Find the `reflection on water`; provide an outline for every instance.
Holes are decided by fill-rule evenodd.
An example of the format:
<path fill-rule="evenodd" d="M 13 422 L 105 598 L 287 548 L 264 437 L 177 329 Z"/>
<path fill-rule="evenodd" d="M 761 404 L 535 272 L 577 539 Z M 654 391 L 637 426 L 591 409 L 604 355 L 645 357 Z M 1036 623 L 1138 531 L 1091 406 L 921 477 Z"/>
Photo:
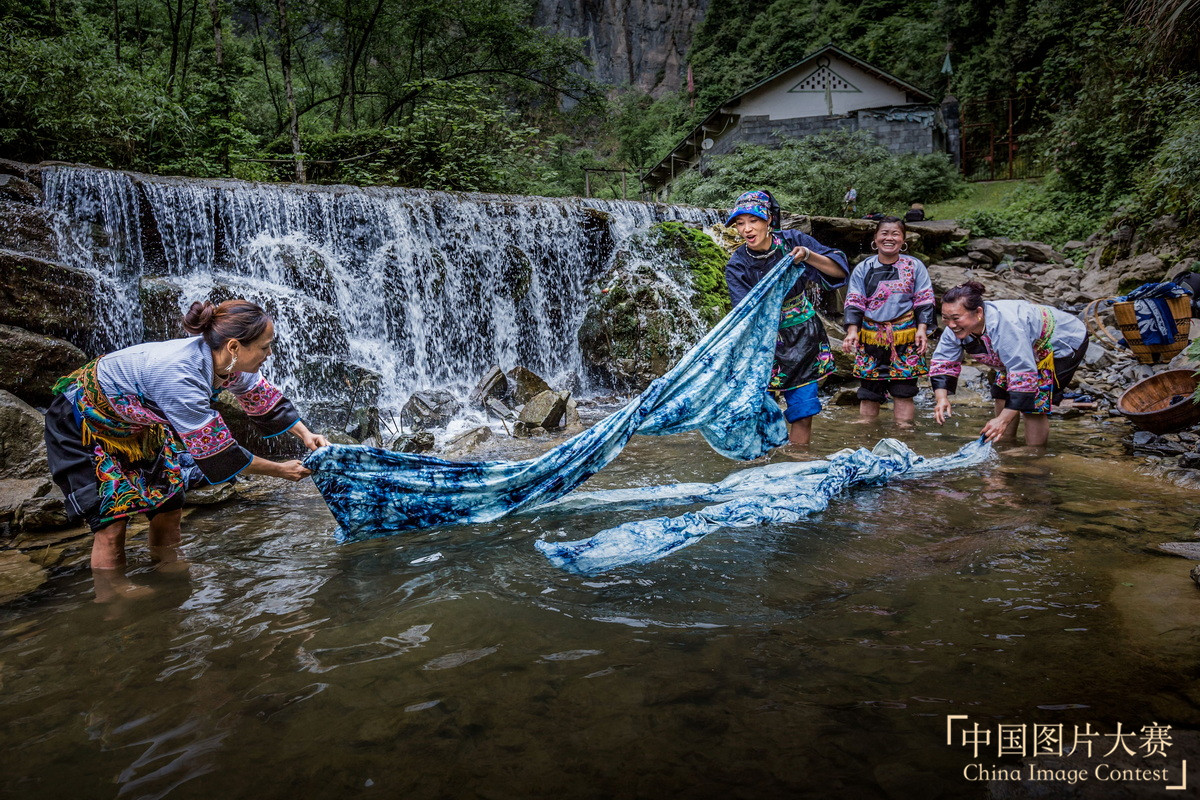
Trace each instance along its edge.
<path fill-rule="evenodd" d="M 587 579 L 553 569 L 531 546 L 540 537 L 584 538 L 617 522 L 610 515 L 536 513 L 495 524 L 423 532 L 347 546 L 332 543 L 332 521 L 315 491 L 283 493 L 248 507 L 196 511 L 185 525 L 186 574 L 135 570 L 134 580 L 155 590 L 150 598 L 107 606 L 93 605 L 88 573 L 66 576 L 46 598 L 4 609 L 0 618 L 0 786 L 8 796 L 157 798 L 402 796 L 407 797 L 987 797 L 987 785 L 962 778 L 969 754 L 945 743 L 947 713 L 994 723 L 1171 724 L 1177 731 L 1200 725 L 1196 593 L 1185 561 L 1148 555 L 1146 544 L 1193 538 L 1191 496 L 1142 472 L 1114 443 L 1125 428 L 1087 420 L 1056 424 L 1048 454 L 1012 454 L 976 472 L 942 473 L 837 498 L 827 512 L 794 525 L 722 531 L 665 560 Z M 588 488 L 718 480 L 736 468 L 692 436 L 638 438 Z M 833 409 L 818 422 L 812 458 L 896 434 L 889 421 L 853 426 L 853 409 Z M 940 429 L 926 423 L 902 437 L 924 456 L 947 454 L 975 435 L 985 418 L 981 411 Z"/>

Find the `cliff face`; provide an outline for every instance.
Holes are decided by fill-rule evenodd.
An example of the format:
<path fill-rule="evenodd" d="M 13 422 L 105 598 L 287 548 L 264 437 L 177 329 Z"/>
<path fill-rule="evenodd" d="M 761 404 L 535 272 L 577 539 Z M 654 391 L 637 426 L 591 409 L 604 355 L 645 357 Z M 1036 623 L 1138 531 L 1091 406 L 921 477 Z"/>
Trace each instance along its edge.
<path fill-rule="evenodd" d="M 533 23 L 563 34 L 588 39 L 587 53 L 594 63 L 593 77 L 603 83 L 614 85 L 631 84 L 656 96 L 679 89 L 686 81 L 686 55 L 694 26 L 702 19 L 710 0 L 539 0 Z"/>

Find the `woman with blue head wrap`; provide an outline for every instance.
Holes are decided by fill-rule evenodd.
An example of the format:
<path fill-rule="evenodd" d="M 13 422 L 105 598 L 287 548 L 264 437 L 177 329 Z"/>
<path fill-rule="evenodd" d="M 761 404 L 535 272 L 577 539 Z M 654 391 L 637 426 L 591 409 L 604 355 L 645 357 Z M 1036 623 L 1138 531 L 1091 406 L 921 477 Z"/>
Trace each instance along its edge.
<path fill-rule="evenodd" d="M 805 269 L 788 294 L 782 308 L 775 364 L 767 390 L 781 392 L 787 404 L 785 415 L 789 423 L 789 439 L 792 444 L 808 444 L 811 438 L 811 421 L 821 408 L 817 395 L 817 381 L 835 368 L 825 329 L 805 291 L 814 281 L 830 290 L 842 286 L 848 273 L 848 260 L 842 251 L 824 245 L 802 232 L 778 230 L 778 206 L 768 191 L 754 190 L 741 195 L 727 217 L 726 225 L 734 227 L 745 242 L 731 256 L 725 268 L 725 275 L 733 304 L 737 305 L 755 284 L 787 253 L 805 265 Z"/>

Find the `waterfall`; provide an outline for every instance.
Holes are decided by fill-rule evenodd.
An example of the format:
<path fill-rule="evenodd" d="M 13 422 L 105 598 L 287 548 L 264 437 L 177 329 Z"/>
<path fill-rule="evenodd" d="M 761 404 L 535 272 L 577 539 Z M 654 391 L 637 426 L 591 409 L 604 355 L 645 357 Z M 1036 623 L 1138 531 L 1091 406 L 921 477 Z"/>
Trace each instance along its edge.
<path fill-rule="evenodd" d="M 397 408 L 417 389 L 444 388 L 464 396 L 491 365 L 529 367 L 556 385 L 583 372 L 577 334 L 597 282 L 634 235 L 661 220 L 713 223 L 712 211 L 637 202 L 450 193 L 408 189 L 254 184 L 230 180 L 185 180 L 62 165 L 44 171 L 45 203 L 52 213 L 64 261 L 92 273 L 102 296 L 104 338 L 95 349 L 114 349 L 142 340 L 149 278 L 175 289 L 171 313 L 183 311 L 194 300 L 245 297 L 263 305 L 276 320 L 276 355 L 264 370 L 289 396 L 308 402 L 345 402 L 347 364 L 379 376 L 380 406 Z"/>

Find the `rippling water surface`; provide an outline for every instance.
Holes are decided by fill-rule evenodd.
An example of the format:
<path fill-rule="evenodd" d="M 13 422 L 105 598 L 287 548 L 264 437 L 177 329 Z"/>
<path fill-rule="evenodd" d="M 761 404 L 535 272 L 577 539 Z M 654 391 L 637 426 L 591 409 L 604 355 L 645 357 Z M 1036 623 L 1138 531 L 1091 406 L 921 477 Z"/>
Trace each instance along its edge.
<path fill-rule="evenodd" d="M 36 600 L 0 610 L 0 790 L 13 797 L 231 798 L 324 797 L 488 798 L 987 797 L 988 786 L 962 777 L 968 749 L 946 744 L 946 714 L 963 714 L 985 726 L 1041 723 L 1131 728 L 1156 722 L 1180 731 L 1200 726 L 1199 599 L 1186 561 L 1149 554 L 1146 545 L 1195 537 L 1194 495 L 1154 476 L 1120 449 L 1124 423 L 1056 422 L 1047 455 L 1010 454 L 976 472 L 949 473 L 850 493 L 804 524 L 722 531 L 663 561 L 590 579 L 554 570 L 532 547 L 539 537 L 581 538 L 617 523 L 611 516 L 534 514 L 501 523 L 424 532 L 347 546 L 332 542 L 332 520 L 312 487 L 279 491 L 246 506 L 198 509 L 185 521 L 186 571 L 166 575 L 149 569 L 143 538 L 132 543 L 133 579 L 155 590 L 148 598 L 98 606 L 87 570 L 65 576 Z M 710 452 L 699 437 L 639 438 L 589 488 L 717 480 L 739 467 Z M 832 409 L 818 421 L 813 456 L 897 434 L 888 424 L 852 425 L 852 409 Z M 946 454 L 972 438 L 986 417 L 964 409 L 955 426 L 938 429 L 927 421 L 902 437 L 922 455 Z"/>

